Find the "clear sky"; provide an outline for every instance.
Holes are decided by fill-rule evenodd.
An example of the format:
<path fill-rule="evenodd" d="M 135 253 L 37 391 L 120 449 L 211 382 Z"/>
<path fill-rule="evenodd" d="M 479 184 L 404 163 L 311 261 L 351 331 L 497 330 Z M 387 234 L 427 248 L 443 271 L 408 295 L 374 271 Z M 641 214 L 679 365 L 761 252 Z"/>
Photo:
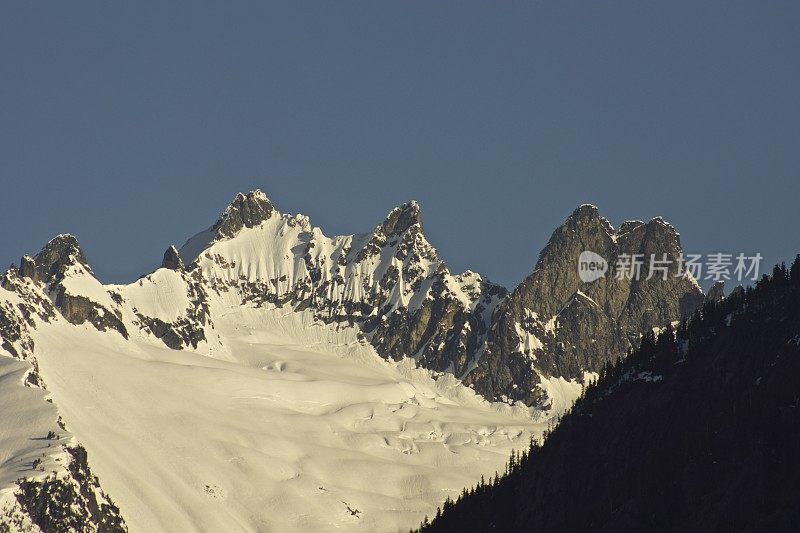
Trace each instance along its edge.
<path fill-rule="evenodd" d="M 236 192 L 261 187 L 282 212 L 304 212 L 329 235 L 370 231 L 392 207 L 413 198 L 421 202 L 428 238 L 455 271 L 470 268 L 511 287 L 529 273 L 552 231 L 580 203 L 594 203 L 614 223 L 663 215 L 679 229 L 687 252 L 761 252 L 769 263 L 792 259 L 800 248 L 800 3 L 796 2 L 266 2 L 37 2 L 4 1 L 0 18 L 0 261 L 7 264 L 39 249 L 52 236 L 65 231 L 77 235 L 96 273 L 105 281 L 130 281 L 157 265 L 165 248 L 212 224 Z"/>

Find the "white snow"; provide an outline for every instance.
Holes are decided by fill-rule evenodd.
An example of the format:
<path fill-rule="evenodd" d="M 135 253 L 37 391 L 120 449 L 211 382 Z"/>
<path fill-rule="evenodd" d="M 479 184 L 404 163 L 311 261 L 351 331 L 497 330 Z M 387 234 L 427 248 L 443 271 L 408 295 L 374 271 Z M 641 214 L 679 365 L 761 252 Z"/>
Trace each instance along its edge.
<path fill-rule="evenodd" d="M 577 291 L 576 293 L 576 297 L 581 297 L 589 301 L 593 304 L 598 307 L 600 307 L 598 303 L 593 299 L 586 294 L 581 291 Z"/>
<path fill-rule="evenodd" d="M 31 368 L 31 363 L 0 355 L 0 411 L 2 418 L 0 425 L 0 493 L 8 492 L 19 478 L 38 479 L 50 474 L 55 470 L 61 472 L 66 461 L 60 444 L 68 440 L 69 434 L 57 426 L 56 422 L 58 414 L 54 405 L 46 401 L 47 392 L 37 388 L 27 387 L 23 384 L 25 376 Z M 59 439 L 46 439 L 50 430 L 59 435 Z"/>
<path fill-rule="evenodd" d="M 112 300 L 105 286 L 101 283 L 79 263 L 75 263 L 66 270 L 64 279 L 61 284 L 69 295 L 83 296 L 101 305 L 107 309 L 111 310 L 117 307 L 116 303 Z"/>
<path fill-rule="evenodd" d="M 165 322 L 172 322 L 185 315 L 191 303 L 187 293 L 187 287 L 179 273 L 169 269 L 161 268 L 133 283 L 115 288 L 122 296 L 124 301 L 133 303 L 137 311 L 149 317 L 157 318 Z"/>
<path fill-rule="evenodd" d="M 132 531 L 408 531 L 447 497 L 504 467 L 509 451 L 526 447 L 531 433 L 539 435 L 545 424 L 532 422 L 527 409 L 485 402 L 450 376 L 434 382 L 429 372 L 414 368 L 410 362 L 390 363 L 378 357 L 370 346 L 358 340 L 355 331 L 315 323 L 310 313 L 228 305 L 221 298 L 212 301 L 216 326 L 225 347 L 210 347 L 212 357 L 195 352 L 170 350 L 143 335 L 127 342 L 115 332 L 99 332 L 89 325 L 73 326 L 60 319 L 50 327 L 35 330 L 36 352 L 42 374 L 68 427 L 89 452 L 90 465 L 121 510 Z M 346 508 L 359 510 L 355 517 Z"/>
<path fill-rule="evenodd" d="M 537 386 L 546 393 L 550 402 L 549 404 L 551 412 L 555 415 L 559 415 L 571 407 L 577 398 L 579 398 L 585 385 L 599 377 L 599 374 L 590 372 L 584 372 L 582 382 L 573 379 L 569 381 L 562 376 L 555 377 L 551 376 L 546 376 L 538 372 L 540 379 L 540 384 Z"/>
<path fill-rule="evenodd" d="M 470 310 L 474 309 L 480 296 L 480 277 L 470 272 L 457 277 L 450 274 L 443 262 L 438 259 L 435 250 L 421 233 L 414 236 L 414 249 L 422 253 L 417 262 L 412 254 L 402 258 L 398 257 L 398 251 L 403 244 L 399 238 L 393 238 L 374 255 L 368 254 L 359 260 L 358 254 L 373 237 L 382 235 L 381 225 L 371 233 L 328 237 L 318 228 L 311 225 L 307 216 L 282 214 L 276 211 L 258 227 L 244 228 L 233 238 L 212 241 L 214 236 L 210 229 L 191 238 L 179 251 L 186 265 L 197 259 L 206 279 L 237 283 L 244 281 L 254 283 L 267 283 L 273 295 L 280 297 L 297 289 L 311 285 L 309 267 L 317 269 L 320 277 L 313 285 L 327 284 L 327 298 L 334 302 L 369 300 L 376 293 L 382 291 L 381 281 L 390 269 L 396 269 L 402 273 L 386 298 L 391 309 L 405 308 L 412 312 L 419 308 L 428 297 L 436 272 L 443 271 L 445 284 L 452 296 Z M 486 312 L 490 313 L 499 300 L 494 297 Z M 412 290 L 412 282 L 418 279 L 421 284 L 419 290 Z M 414 273 L 411 280 L 406 277 L 409 265 Z"/>
<path fill-rule="evenodd" d="M 179 250 L 179 254 L 183 262 L 188 265 L 194 261 L 213 241 L 215 237 L 215 234 L 211 227 L 189 238 Z"/>
<path fill-rule="evenodd" d="M 541 350 L 544 346 L 540 339 L 530 332 L 524 329 L 518 322 L 514 324 L 519 341 L 519 351 L 535 359 L 534 351 Z"/>
<path fill-rule="evenodd" d="M 59 317 L 32 330 L 35 357 L 48 391 L 27 388 L 20 382 L 30 363 L 0 357 L 0 400 L 5 414 L 0 429 L 0 489 L 29 474 L 21 470 L 48 442 L 30 439 L 52 429 L 86 447 L 90 466 L 133 532 L 184 531 L 409 531 L 444 501 L 503 468 L 512 449 L 521 450 L 580 394 L 581 384 L 557 378 L 542 381 L 554 404 L 547 414 L 533 413 L 523 404 L 488 403 L 450 374 L 438 375 L 416 367 L 411 355 L 397 363 L 381 359 L 355 327 L 327 325 L 314 318 L 314 311 L 242 303 L 247 289 L 279 296 L 324 286 L 333 312 L 345 301 L 366 302 L 380 290 L 389 309 L 415 309 L 424 304 L 439 273 L 453 299 L 474 310 L 480 300 L 488 317 L 499 299 L 482 294 L 481 278 L 472 272 L 453 277 L 420 232 L 384 242 L 380 225 L 373 233 L 328 238 L 305 217 L 275 213 L 258 227 L 242 229 L 234 238 L 214 240 L 210 229 L 191 238 L 179 251 L 186 265 L 197 259 L 197 269 L 190 274 L 161 269 L 128 285 L 103 286 L 82 265 L 71 266 L 63 283 L 68 293 L 85 296 L 122 317 L 129 339 L 112 330 L 101 332 L 88 323 L 76 326 Z M 190 276 L 203 279 L 210 319 L 204 328 L 207 340 L 194 349 L 172 350 L 141 328 L 136 312 L 169 324 L 186 317 L 191 305 Z M 374 238 L 381 248 L 375 253 L 358 254 Z M 524 343 L 531 351 L 542 345 L 532 334 Z M 398 283 L 380 283 L 394 271 L 399 271 Z M 53 426 L 60 413 L 70 433 Z M 121 295 L 123 304 L 115 303 L 109 291 Z M 48 472 L 57 461 L 45 458 Z"/>

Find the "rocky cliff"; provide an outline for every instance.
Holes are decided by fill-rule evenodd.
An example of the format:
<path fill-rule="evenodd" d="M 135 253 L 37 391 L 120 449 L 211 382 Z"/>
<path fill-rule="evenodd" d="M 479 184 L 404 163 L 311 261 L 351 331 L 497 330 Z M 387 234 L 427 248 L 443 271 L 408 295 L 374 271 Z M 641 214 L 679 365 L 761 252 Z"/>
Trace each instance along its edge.
<path fill-rule="evenodd" d="M 642 333 L 686 316 L 702 303 L 703 295 L 695 280 L 681 270 L 680 260 L 682 251 L 679 236 L 673 227 L 658 217 L 647 223 L 636 221 L 625 222 L 616 231 L 594 206 L 584 205 L 576 209 L 554 233 L 540 255 L 535 269 L 502 303 L 496 313 L 485 345 L 479 354 L 475 369 L 467 377 L 467 381 L 489 397 L 505 396 L 532 404 L 547 405 L 546 388 L 536 386 L 552 376 L 581 381 L 585 372 L 596 372 L 606 363 L 624 355 L 636 344 Z M 583 282 L 578 273 L 578 259 L 583 251 L 591 251 L 605 259 L 610 266 L 607 274 L 594 281 Z M 614 266 L 635 257 L 644 259 L 640 270 L 615 271 Z M 649 273 L 651 255 L 660 261 L 665 270 Z"/>

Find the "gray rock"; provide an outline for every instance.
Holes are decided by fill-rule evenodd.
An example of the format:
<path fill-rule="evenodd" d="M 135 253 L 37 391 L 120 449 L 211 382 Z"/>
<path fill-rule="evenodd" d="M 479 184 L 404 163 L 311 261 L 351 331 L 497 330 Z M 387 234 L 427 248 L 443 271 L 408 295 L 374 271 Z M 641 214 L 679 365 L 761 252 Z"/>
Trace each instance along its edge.
<path fill-rule="evenodd" d="M 407 231 L 414 226 L 418 226 L 420 231 L 423 231 L 421 213 L 419 205 L 416 201 L 411 201 L 396 208 L 391 211 L 382 225 L 384 234 L 388 236 L 399 235 Z"/>
<path fill-rule="evenodd" d="M 94 275 L 76 238 L 68 234 L 61 234 L 50 240 L 34 258 L 25 255 L 21 260 L 20 275 L 33 281 L 44 285 L 46 290 L 54 300 L 55 306 L 68 321 L 74 324 L 89 322 L 102 332 L 111 329 L 119 332 L 123 337 L 128 338 L 128 333 L 122 321 L 121 312 L 117 309 L 110 309 L 82 295 L 70 294 L 62 284 L 68 269 L 79 264 L 87 275 Z M 10 279 L 7 273 L 6 280 Z"/>
<path fill-rule="evenodd" d="M 257 226 L 269 218 L 275 210 L 273 206 L 264 193 L 258 189 L 245 195 L 240 192 L 224 212 L 213 228 L 219 238 L 226 238 L 234 236 L 244 227 L 251 228 Z"/>
<path fill-rule="evenodd" d="M 21 482 L 15 494 L 20 510 L 43 531 L 94 531 L 106 533 L 127 532 L 127 527 L 118 508 L 105 493 L 100 486 L 97 477 L 93 475 L 87 460 L 87 453 L 81 445 L 64 446 L 69 458 L 68 477 L 59 477 L 52 475 L 40 480 L 26 480 Z M 3 526 L 15 526 L 12 520 L 4 521 L 10 517 L 0 517 L 0 531 Z"/>
<path fill-rule="evenodd" d="M 172 245 L 165 251 L 162 262 L 161 267 L 177 271 L 181 271 L 185 269 L 183 263 L 175 246 Z"/>
<path fill-rule="evenodd" d="M 34 258 L 25 255 L 21 260 L 20 274 L 33 280 L 47 283 L 63 275 L 64 269 L 72 264 L 79 263 L 92 272 L 76 238 L 68 234 L 61 234 L 50 240 Z"/>
<path fill-rule="evenodd" d="M 536 387 L 542 376 L 559 376 L 580 381 L 584 372 L 597 372 L 606 363 L 624 355 L 636 344 L 641 333 L 679 319 L 693 311 L 703 300 L 702 293 L 694 281 L 679 275 L 680 239 L 674 228 L 658 217 L 647 223 L 636 221 L 622 223 L 619 232 L 589 204 L 576 209 L 554 233 L 540 256 L 534 272 L 520 284 L 498 308 L 478 364 L 465 381 L 487 397 L 495 399 L 503 396 L 533 404 L 544 401 Z M 593 251 L 607 260 L 612 267 L 623 254 L 642 254 L 646 261 L 640 279 L 617 279 L 613 270 L 594 282 L 584 283 L 578 275 L 577 260 L 582 251 Z M 658 274 L 647 280 L 647 266 L 652 253 L 658 260 L 665 254 L 670 262 L 665 280 Z M 530 339 L 535 348 L 524 351 L 524 338 Z"/>
<path fill-rule="evenodd" d="M 124 338 L 128 339 L 128 332 L 122 321 L 121 311 L 117 310 L 111 310 L 100 304 L 80 295 L 73 295 L 67 292 L 63 286 L 57 286 L 56 291 L 55 306 L 66 320 L 73 324 L 79 325 L 89 321 L 98 331 L 117 330 Z"/>

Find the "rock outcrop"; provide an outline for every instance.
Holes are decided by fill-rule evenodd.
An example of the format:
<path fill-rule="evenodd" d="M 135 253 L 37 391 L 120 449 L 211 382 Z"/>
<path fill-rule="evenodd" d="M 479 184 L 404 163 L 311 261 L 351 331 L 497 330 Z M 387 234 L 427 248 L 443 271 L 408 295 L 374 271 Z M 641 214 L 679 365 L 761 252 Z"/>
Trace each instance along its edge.
<path fill-rule="evenodd" d="M 67 468 L 69 475 L 60 477 L 53 474 L 41 480 L 28 480 L 20 483 L 16 496 L 19 507 L 18 525 L 28 521 L 44 532 L 57 531 L 79 531 L 89 533 L 122 533 L 128 530 L 118 508 L 99 486 L 98 480 L 92 473 L 87 460 L 87 453 L 81 445 L 64 447 L 70 458 Z"/>
<path fill-rule="evenodd" d="M 104 287 L 96 279 L 76 238 L 71 235 L 63 234 L 54 238 L 33 258 L 26 256 L 21 259 L 19 275 L 38 283 L 42 283 L 53 300 L 56 308 L 61 312 L 65 319 L 74 324 L 81 324 L 88 322 L 101 331 L 112 329 L 118 331 L 125 339 L 129 336 L 122 320 L 121 313 Z M 87 294 L 86 288 L 94 289 Z"/>
<path fill-rule="evenodd" d="M 534 272 L 515 289 L 497 310 L 492 328 L 475 370 L 467 378 L 467 382 L 489 397 L 506 397 L 545 407 L 548 402 L 537 385 L 545 377 L 563 377 L 568 380 L 581 381 L 585 372 L 597 372 L 605 363 L 624 356 L 643 332 L 680 319 L 702 303 L 703 295 L 697 283 L 681 269 L 681 247 L 678 233 L 660 217 L 647 223 L 636 221 L 624 222 L 617 232 L 594 206 L 584 205 L 576 209 L 554 233 L 541 253 Z M 591 251 L 605 259 L 610 267 L 605 276 L 587 283 L 579 277 L 578 260 L 583 251 Z M 651 258 L 662 262 L 653 264 L 664 269 L 650 271 Z M 642 264 L 637 274 L 634 257 L 642 260 Z M 629 265 L 634 268 L 621 269 L 613 267 Z"/>
<path fill-rule="evenodd" d="M 175 246 L 171 245 L 165 252 L 163 258 L 161 266 L 162 268 L 166 268 L 177 271 L 180 271 L 184 269 L 183 261 L 180 257 L 178 252 Z"/>
<path fill-rule="evenodd" d="M 263 192 L 258 189 L 247 194 L 239 193 L 225 211 L 213 228 L 217 236 L 224 238 L 234 236 L 243 228 L 254 228 L 269 218 L 275 210 L 271 203 Z"/>

